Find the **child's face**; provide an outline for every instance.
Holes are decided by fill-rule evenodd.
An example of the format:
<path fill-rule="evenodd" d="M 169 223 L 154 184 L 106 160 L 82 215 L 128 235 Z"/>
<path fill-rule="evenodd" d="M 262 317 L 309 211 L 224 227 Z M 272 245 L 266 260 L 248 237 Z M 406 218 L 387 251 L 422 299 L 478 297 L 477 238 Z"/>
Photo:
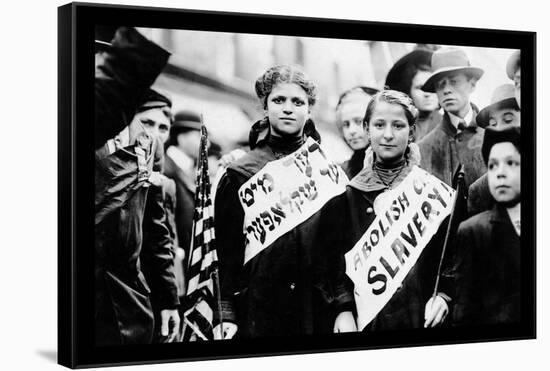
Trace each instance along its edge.
<path fill-rule="evenodd" d="M 488 162 L 488 180 L 490 192 L 497 202 L 502 203 L 512 203 L 519 202 L 521 194 L 521 156 L 516 147 L 511 142 L 502 142 L 494 145 L 491 149 Z"/>

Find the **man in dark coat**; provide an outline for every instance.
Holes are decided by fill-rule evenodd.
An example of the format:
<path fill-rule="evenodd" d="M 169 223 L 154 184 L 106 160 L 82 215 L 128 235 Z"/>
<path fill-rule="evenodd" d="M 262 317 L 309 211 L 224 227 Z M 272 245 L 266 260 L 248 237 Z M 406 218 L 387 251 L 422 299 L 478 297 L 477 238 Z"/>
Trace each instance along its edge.
<path fill-rule="evenodd" d="M 483 74 L 483 69 L 472 67 L 466 55 L 462 50 L 454 48 L 444 48 L 433 53 L 431 63 L 433 73 L 423 86 L 422 90 L 436 93 L 440 104 L 444 111 L 443 121 L 419 142 L 421 154 L 421 167 L 451 186 L 454 173 L 459 164 L 464 165 L 464 180 L 467 187 L 482 175 L 486 170 L 480 151 L 483 137 L 483 130 L 477 126 L 475 119 L 478 110 L 470 101 L 470 95 L 474 91 L 477 81 Z"/>
<path fill-rule="evenodd" d="M 121 27 L 117 31 L 111 43 L 106 43 L 96 55 L 95 94 L 95 313 L 95 343 L 99 346 L 125 344 L 150 343 L 153 335 L 154 321 L 149 295 L 150 290 L 140 267 L 140 255 L 142 247 L 144 216 L 151 175 L 161 170 L 163 159 L 159 143 L 134 116 L 144 101 L 149 88 L 166 64 L 169 53 L 147 39 L 134 29 Z M 170 244 L 158 243 L 152 253 L 163 270 L 158 272 L 167 286 L 165 301 L 168 311 L 166 321 L 176 323 L 177 313 L 170 308 L 177 305 L 177 297 L 173 297 L 173 269 Z M 150 221 L 161 220 L 164 216 L 163 209 L 152 210 Z M 157 237 L 160 242 L 168 230 L 160 228 Z M 150 194 L 151 199 L 158 199 L 155 194 Z"/>
<path fill-rule="evenodd" d="M 176 202 L 175 213 L 176 233 L 180 248 L 183 249 L 183 254 L 187 259 L 183 260 L 182 271 L 185 277 L 190 246 L 192 237 L 192 229 L 194 208 L 196 165 L 199 152 L 200 140 L 200 129 L 201 123 L 199 114 L 190 110 L 183 110 L 175 114 L 167 144 L 167 148 L 165 161 L 164 174 L 175 182 L 176 186 Z"/>
<path fill-rule="evenodd" d="M 476 118 L 477 125 L 483 128 L 490 127 L 496 130 L 501 130 L 513 126 L 520 126 L 520 111 L 515 96 L 515 90 L 513 84 L 505 84 L 496 88 L 491 99 L 491 104 L 480 111 Z M 468 213 L 470 216 L 492 208 L 494 204 L 494 200 L 489 191 L 489 187 L 486 173 L 470 185 L 468 192 Z"/>
<path fill-rule="evenodd" d="M 492 209 L 473 216 L 460 225 L 457 237 L 458 245 L 462 247 L 457 252 L 454 271 L 456 299 L 453 310 L 453 324 L 458 325 L 475 325 L 513 323 L 521 320 L 520 240 L 521 159 L 520 142 L 520 130 L 517 126 L 500 131 L 486 129 L 483 147 L 483 156 L 488 165 L 488 181 L 490 191 L 496 202 Z"/>

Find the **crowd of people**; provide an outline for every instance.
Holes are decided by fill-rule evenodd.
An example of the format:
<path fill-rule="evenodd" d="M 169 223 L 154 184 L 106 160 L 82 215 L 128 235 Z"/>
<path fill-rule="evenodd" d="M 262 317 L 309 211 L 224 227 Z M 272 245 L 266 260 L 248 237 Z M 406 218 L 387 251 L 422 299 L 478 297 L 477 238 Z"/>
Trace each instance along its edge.
<path fill-rule="evenodd" d="M 495 88 L 490 104 L 480 110 L 469 98 L 485 71 L 471 64 L 466 53 L 459 48 L 444 47 L 435 51 L 417 49 L 399 59 L 389 71 L 383 90 L 360 85 L 342 93 L 335 108 L 337 128 L 353 153 L 343 164 L 335 164 L 322 153 L 322 139 L 310 115 L 317 98 L 317 86 L 299 65 L 274 65 L 255 81 L 255 90 L 265 115 L 251 126 L 248 147 L 224 155 L 214 142 L 208 150 L 214 197 L 215 244 L 219 261 L 219 299 L 212 310 L 213 337 L 219 339 L 285 336 L 361 331 L 365 332 L 445 326 L 511 323 L 520 321 L 520 202 L 521 198 L 520 101 L 520 51 L 511 54 L 505 71 L 511 82 Z M 169 54 L 134 28 L 104 28 L 96 32 L 96 47 L 95 102 L 95 333 L 97 346 L 181 341 L 193 224 L 195 184 L 202 120 L 199 113 L 188 110 L 173 112 L 170 97 L 150 88 L 168 61 Z M 373 264 L 363 277 L 367 285 L 360 284 L 349 275 L 354 266 L 347 257 L 379 222 L 382 235 L 390 234 L 413 200 L 405 197 L 410 179 L 422 175 L 424 189 L 433 184 L 433 194 L 426 195 L 444 205 L 445 215 L 425 202 L 415 218 L 406 241 L 385 246 L 378 233 L 362 246 L 364 261 L 371 262 L 380 251 L 390 250 L 400 265 L 395 266 L 380 257 L 385 276 Z M 270 176 L 293 165 L 306 182 L 288 197 L 280 183 L 293 183 L 292 178 Z M 367 286 L 375 296 L 390 293 L 378 309 L 361 294 Z M 453 202 L 446 202 L 436 189 L 447 190 Z M 384 214 L 391 225 L 382 227 Z M 261 214 L 255 206 L 268 205 Z M 323 176 L 331 182 L 318 181 Z"/>

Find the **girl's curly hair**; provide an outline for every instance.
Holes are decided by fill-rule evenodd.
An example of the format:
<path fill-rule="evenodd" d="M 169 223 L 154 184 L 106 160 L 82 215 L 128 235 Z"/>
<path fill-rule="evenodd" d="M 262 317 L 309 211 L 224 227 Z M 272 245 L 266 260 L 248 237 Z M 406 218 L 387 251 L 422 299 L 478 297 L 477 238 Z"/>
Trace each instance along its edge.
<path fill-rule="evenodd" d="M 257 79 L 255 85 L 255 90 L 257 95 L 261 102 L 264 109 L 267 109 L 267 98 L 275 86 L 279 83 L 294 83 L 300 86 L 305 92 L 307 96 L 309 106 L 314 106 L 316 99 L 317 88 L 315 83 L 308 77 L 300 66 L 296 65 L 275 65 L 267 70 L 264 74 Z"/>

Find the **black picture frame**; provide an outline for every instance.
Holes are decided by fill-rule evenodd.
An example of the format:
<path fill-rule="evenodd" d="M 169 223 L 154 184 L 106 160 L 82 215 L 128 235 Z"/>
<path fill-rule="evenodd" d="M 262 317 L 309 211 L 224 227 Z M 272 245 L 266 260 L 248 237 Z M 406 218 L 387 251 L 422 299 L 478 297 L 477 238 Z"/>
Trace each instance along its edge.
<path fill-rule="evenodd" d="M 59 150 L 58 171 L 58 237 L 58 340 L 59 364 L 73 368 L 231 358 L 271 355 L 342 351 L 519 339 L 532 339 L 536 337 L 536 187 L 536 98 L 536 34 L 531 32 L 427 26 L 346 20 L 321 19 L 174 9 L 72 3 L 58 8 L 58 43 L 59 47 L 58 78 Z M 126 25 L 153 28 L 200 30 L 349 39 L 374 39 L 373 35 L 383 35 L 383 41 L 447 44 L 486 47 L 520 49 L 522 56 L 522 119 L 523 123 L 522 142 L 523 169 L 521 181 L 524 185 L 522 216 L 523 232 L 521 237 L 522 251 L 522 311 L 525 315 L 520 324 L 465 328 L 400 331 L 398 336 L 394 333 L 381 333 L 366 337 L 359 333 L 279 339 L 232 340 L 200 343 L 159 344 L 96 348 L 93 343 L 93 289 L 94 213 L 92 196 L 94 159 L 91 138 L 93 134 L 93 74 L 94 26 L 100 23 L 106 25 Z"/>

